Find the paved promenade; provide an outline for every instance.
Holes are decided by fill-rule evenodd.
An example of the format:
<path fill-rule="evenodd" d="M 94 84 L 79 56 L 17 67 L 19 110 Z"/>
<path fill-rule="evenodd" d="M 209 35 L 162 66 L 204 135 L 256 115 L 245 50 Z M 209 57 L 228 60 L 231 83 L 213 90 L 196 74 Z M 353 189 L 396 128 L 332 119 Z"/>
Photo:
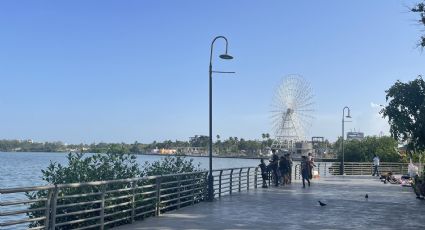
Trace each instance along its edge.
<path fill-rule="evenodd" d="M 333 229 L 397 229 L 401 230 L 416 229 L 425 229 L 425 201 L 416 199 L 411 188 L 406 188 L 399 185 L 383 184 L 378 179 L 367 176 L 342 176 L 338 177 L 325 177 L 318 180 L 314 180 L 310 188 L 302 189 L 299 181 L 289 186 L 284 187 L 252 190 L 229 196 L 225 196 L 211 203 L 205 202 L 172 212 L 166 213 L 159 217 L 152 217 L 134 224 L 115 228 L 121 230 L 166 230 L 189 229 L 197 230 L 216 229 L 234 230 L 239 229 Z M 324 207 L 318 205 L 319 199 L 328 205 Z M 368 201 L 364 197 L 366 192 L 369 196 Z"/>

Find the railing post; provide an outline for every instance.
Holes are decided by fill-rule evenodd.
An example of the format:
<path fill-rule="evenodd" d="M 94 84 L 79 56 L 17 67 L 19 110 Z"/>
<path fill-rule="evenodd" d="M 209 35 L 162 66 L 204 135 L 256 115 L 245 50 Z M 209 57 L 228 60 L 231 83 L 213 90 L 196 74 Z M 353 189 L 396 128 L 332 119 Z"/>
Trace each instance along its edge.
<path fill-rule="evenodd" d="M 230 183 L 229 187 L 230 185 L 229 194 L 230 196 L 232 194 L 233 186 L 233 169 L 231 169 L 230 173 L 230 177 L 229 180 L 230 178 L 230 182 L 229 185 Z"/>
<path fill-rule="evenodd" d="M 327 170 L 328 170 L 326 161 L 324 164 L 325 164 L 324 172 L 324 176 L 328 175 L 327 174 Z"/>
<path fill-rule="evenodd" d="M 257 175 L 258 173 L 258 167 L 255 168 L 254 181 L 254 187 L 256 190 L 257 186 L 258 180 L 257 182 L 258 178 L 257 180 L 258 176 Z"/>
<path fill-rule="evenodd" d="M 181 205 L 181 197 L 180 199 L 181 195 L 181 176 L 178 176 L 178 189 L 177 187 L 178 191 L 178 198 L 177 202 L 178 202 L 177 208 L 180 209 Z"/>
<path fill-rule="evenodd" d="M 241 192 L 241 182 L 242 176 L 241 178 L 242 172 L 243 169 L 241 168 L 239 171 L 238 187 L 238 192 Z"/>
<path fill-rule="evenodd" d="M 156 180 L 156 208 L 155 215 L 158 216 L 160 215 L 160 197 L 161 181 L 161 177 L 157 177 Z"/>
<path fill-rule="evenodd" d="M 46 210 L 45 211 L 46 220 L 45 218 L 45 229 L 48 230 L 50 227 L 50 216 L 52 196 L 53 193 L 51 189 L 48 189 L 47 200 L 45 206 Z"/>
<path fill-rule="evenodd" d="M 100 229 L 103 230 L 104 228 L 104 223 L 105 207 L 105 195 L 106 187 L 107 185 L 103 186 L 102 187 L 101 199 L 101 203 L 100 220 Z"/>
<path fill-rule="evenodd" d="M 134 181 L 132 183 L 131 181 L 132 193 L 132 201 L 131 205 L 132 203 L 131 219 L 131 223 L 133 223 L 135 219 L 135 196 L 137 183 L 138 182 Z"/>
<path fill-rule="evenodd" d="M 58 194 L 58 189 L 56 184 L 55 186 L 52 198 L 51 205 L 51 223 L 50 227 L 51 229 L 55 230 L 56 224 L 56 215 Z M 45 228 L 48 229 L 50 229 L 49 228 Z"/>
<path fill-rule="evenodd" d="M 194 173 L 192 180 L 191 192 L 192 202 L 191 202 L 193 206 L 195 203 L 195 199 L 194 195 L 195 191 L 194 192 L 195 188 L 196 180 L 196 176 Z M 212 196 L 214 199 L 214 195 L 213 193 Z M 212 190 L 213 192 L 214 193 L 214 189 Z"/>
<path fill-rule="evenodd" d="M 204 182 L 204 200 L 207 200 L 208 196 L 208 173 L 205 173 Z"/>
<path fill-rule="evenodd" d="M 249 181 L 250 177 L 250 168 L 248 168 L 247 173 L 247 183 L 246 181 L 247 188 L 247 192 L 249 189 L 250 185 Z"/>
<path fill-rule="evenodd" d="M 219 177 L 219 197 L 221 197 L 222 189 L 222 176 L 223 170 L 220 170 Z"/>

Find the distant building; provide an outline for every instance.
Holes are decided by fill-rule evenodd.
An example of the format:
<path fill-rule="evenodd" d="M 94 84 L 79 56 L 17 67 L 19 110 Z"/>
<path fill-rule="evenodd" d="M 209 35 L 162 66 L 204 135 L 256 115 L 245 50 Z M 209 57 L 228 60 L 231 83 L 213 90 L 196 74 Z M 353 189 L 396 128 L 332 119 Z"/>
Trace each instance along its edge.
<path fill-rule="evenodd" d="M 364 138 L 364 133 L 362 132 L 347 132 L 347 138 L 345 139 L 350 140 L 363 140 Z"/>

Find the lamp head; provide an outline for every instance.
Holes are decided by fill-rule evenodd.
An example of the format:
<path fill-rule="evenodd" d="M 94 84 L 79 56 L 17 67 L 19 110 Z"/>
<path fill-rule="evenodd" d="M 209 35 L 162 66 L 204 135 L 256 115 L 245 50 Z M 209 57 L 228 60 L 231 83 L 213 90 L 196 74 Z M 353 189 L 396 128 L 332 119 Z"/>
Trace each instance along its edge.
<path fill-rule="evenodd" d="M 351 118 L 350 113 L 350 109 L 348 109 L 348 113 L 346 117 L 347 118 Z"/>
<path fill-rule="evenodd" d="M 234 58 L 232 56 L 227 54 L 227 53 L 223 54 L 219 56 L 221 59 L 230 60 Z"/>

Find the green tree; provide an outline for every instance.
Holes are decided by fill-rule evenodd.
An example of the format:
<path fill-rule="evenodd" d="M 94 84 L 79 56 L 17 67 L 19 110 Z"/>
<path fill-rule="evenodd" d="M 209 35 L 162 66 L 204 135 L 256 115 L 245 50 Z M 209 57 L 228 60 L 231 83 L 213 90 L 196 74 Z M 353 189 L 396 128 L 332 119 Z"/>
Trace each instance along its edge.
<path fill-rule="evenodd" d="M 388 118 L 391 136 L 401 142 L 408 142 L 408 149 L 413 151 L 425 149 L 425 83 L 420 75 L 415 80 L 405 83 L 398 81 L 386 91 L 386 100 L 389 104 L 380 111 L 384 118 Z"/>
<path fill-rule="evenodd" d="M 420 19 L 417 21 L 423 26 L 425 26 L 425 1 L 421 1 L 423 2 L 418 3 L 413 7 L 411 9 L 412 12 L 419 14 Z M 418 46 L 425 47 L 425 35 L 422 35 Z"/>
<path fill-rule="evenodd" d="M 345 161 L 350 162 L 370 162 L 375 154 L 378 155 L 383 162 L 400 162 L 401 158 L 397 150 L 397 142 L 394 138 L 387 136 L 379 137 L 373 136 L 369 136 L 361 140 L 352 140 L 344 141 L 344 155 Z M 340 148 L 341 138 L 340 137 L 336 143 L 335 141 L 334 148 L 337 149 L 338 159 L 341 160 L 342 156 L 342 152 Z"/>

